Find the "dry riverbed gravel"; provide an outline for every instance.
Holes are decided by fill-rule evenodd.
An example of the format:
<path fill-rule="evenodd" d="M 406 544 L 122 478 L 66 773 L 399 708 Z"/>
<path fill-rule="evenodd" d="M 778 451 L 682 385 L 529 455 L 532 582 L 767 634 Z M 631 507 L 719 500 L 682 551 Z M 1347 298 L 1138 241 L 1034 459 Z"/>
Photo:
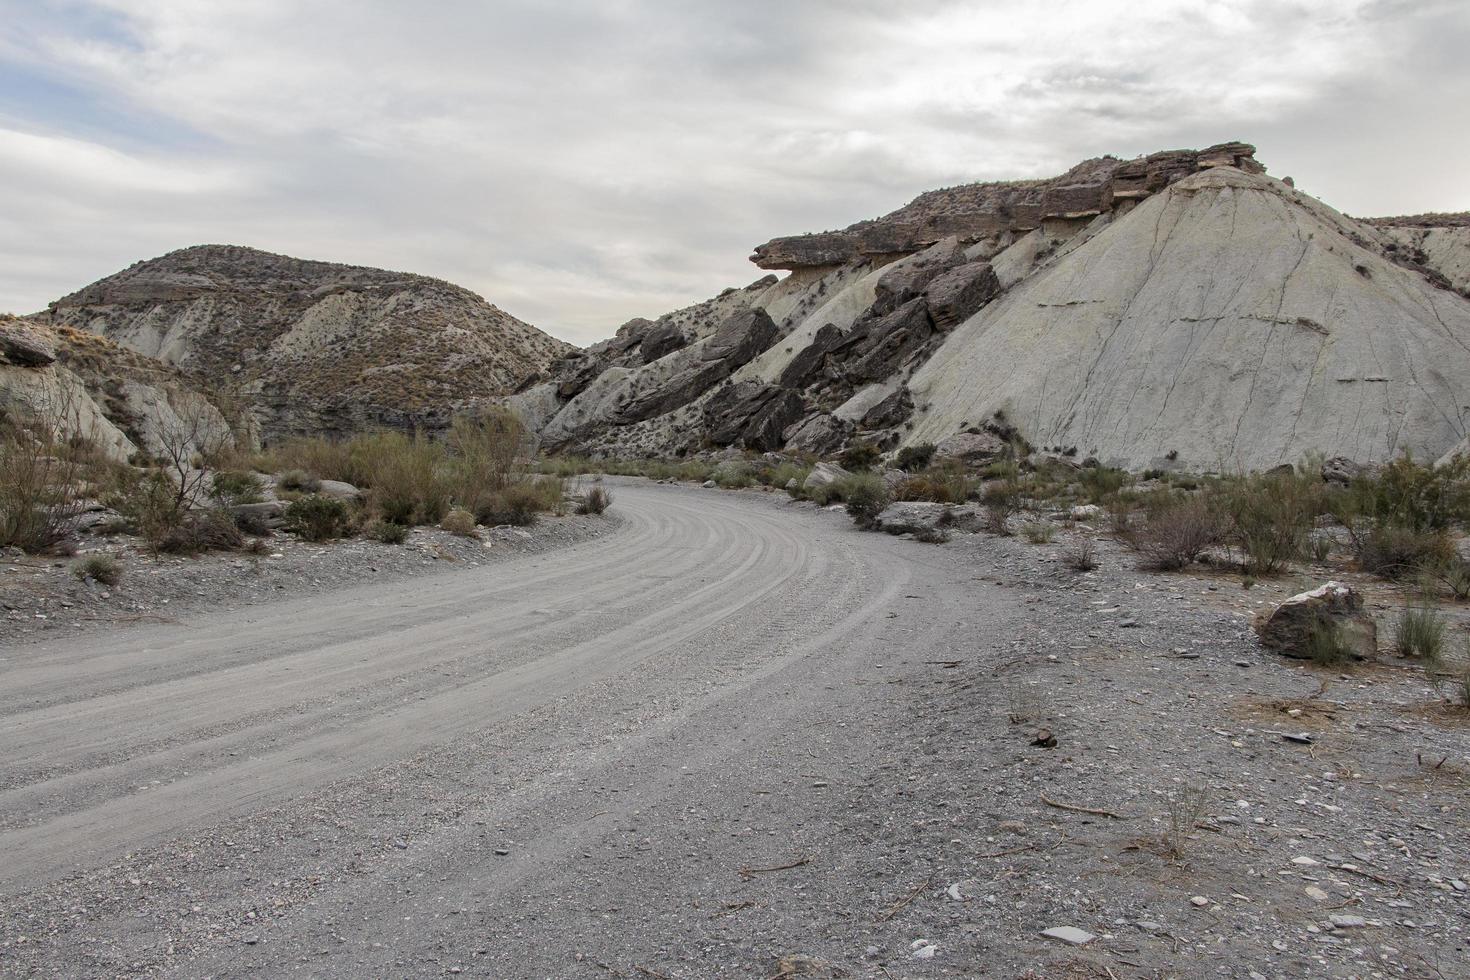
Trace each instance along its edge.
<path fill-rule="evenodd" d="M 397 764 L 15 896 L 0 921 L 0 972 L 9 975 L 243 975 L 250 973 L 358 976 L 1225 978 L 1470 977 L 1470 714 L 1447 705 L 1416 666 L 1390 657 L 1342 671 L 1282 659 L 1259 648 L 1249 627 L 1253 613 L 1342 569 L 1313 568 L 1248 589 L 1228 573 L 1149 574 L 1094 528 L 1068 525 L 1048 544 L 962 533 L 941 546 L 855 531 L 843 514 L 764 493 L 649 486 L 627 496 L 634 516 L 657 524 L 662 502 L 785 530 L 810 547 L 808 577 L 730 615 L 666 654 L 661 670 L 607 678 L 484 732 L 469 732 Z M 370 560 L 403 575 L 436 565 L 433 546 L 463 547 L 426 534 L 397 553 L 373 545 Z M 301 554 L 259 574 L 276 577 L 242 595 L 256 600 L 328 566 Z M 1061 561 L 1069 540 L 1097 538 L 1101 567 L 1079 575 Z M 829 615 L 825 604 L 853 610 L 803 650 L 808 624 Z M 734 544 L 706 545 L 715 572 Z M 353 577 L 315 573 L 323 590 Z"/>

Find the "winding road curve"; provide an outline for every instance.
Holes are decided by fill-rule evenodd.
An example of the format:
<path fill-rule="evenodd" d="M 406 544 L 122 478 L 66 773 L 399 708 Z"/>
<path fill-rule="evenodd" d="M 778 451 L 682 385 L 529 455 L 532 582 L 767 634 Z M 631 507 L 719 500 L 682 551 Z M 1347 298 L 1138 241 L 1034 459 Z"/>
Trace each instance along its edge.
<path fill-rule="evenodd" d="M 130 627 L 85 638 L 0 648 L 0 973 L 98 975 L 138 972 L 227 975 L 301 968 L 313 975 L 606 975 L 586 964 L 696 975 L 742 974 L 811 924 L 805 913 L 772 907 L 764 928 L 724 923 L 703 911 L 750 877 L 737 874 L 822 850 L 840 868 L 844 842 L 824 817 L 835 805 L 818 792 L 861 770 L 902 715 L 892 663 L 918 663 L 976 645 L 977 625 L 1015 614 L 945 550 L 854 531 L 845 518 L 768 495 L 723 493 L 629 482 L 614 487 L 620 528 L 579 546 L 477 568 L 264 605 L 169 626 Z M 850 899 L 836 871 L 823 880 L 834 904 Z"/>

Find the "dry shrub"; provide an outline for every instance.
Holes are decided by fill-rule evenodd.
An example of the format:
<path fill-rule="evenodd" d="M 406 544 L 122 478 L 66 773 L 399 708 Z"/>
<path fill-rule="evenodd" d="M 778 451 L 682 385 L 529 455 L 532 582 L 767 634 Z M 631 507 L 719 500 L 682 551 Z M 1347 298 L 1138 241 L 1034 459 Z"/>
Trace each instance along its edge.
<path fill-rule="evenodd" d="M 1415 530 L 1409 527 L 1394 525 L 1378 525 L 1354 534 L 1353 545 L 1360 567 L 1365 571 L 1390 579 L 1400 579 L 1417 573 L 1422 569 L 1446 566 L 1456 559 L 1453 542 L 1441 530 Z"/>
<path fill-rule="evenodd" d="M 450 507 L 450 491 L 441 471 L 444 454 L 441 446 L 420 435 L 411 437 L 398 432 L 381 432 L 355 438 L 350 444 L 354 471 L 359 474 L 360 485 L 368 487 L 368 498 L 372 507 L 383 519 L 399 524 L 438 523 Z"/>
<path fill-rule="evenodd" d="M 440 527 L 446 531 L 457 536 L 466 537 L 474 537 L 476 533 L 477 522 L 473 513 L 462 508 L 454 508 L 441 520 Z"/>
<path fill-rule="evenodd" d="M 529 440 L 525 427 L 513 413 L 499 408 L 478 417 L 461 416 L 454 419 L 444 441 L 448 457 L 444 467 L 448 493 L 456 504 L 473 512 L 479 509 L 486 498 L 502 491 L 521 478 L 524 468 L 521 461 L 529 454 Z"/>
<path fill-rule="evenodd" d="M 610 491 L 600 485 L 595 485 L 584 493 L 576 508 L 576 513 L 584 515 L 602 515 L 611 504 L 612 498 Z"/>
<path fill-rule="evenodd" d="M 176 525 L 165 530 L 152 544 L 157 551 L 178 554 L 198 554 L 213 550 L 231 551 L 240 549 L 245 543 L 244 535 L 229 515 L 219 511 L 207 511 L 188 515 Z"/>
<path fill-rule="evenodd" d="M 486 526 L 505 525 L 529 526 L 536 522 L 541 512 L 561 513 L 563 506 L 563 487 L 560 479 L 542 476 L 529 478 L 513 484 L 488 499 L 482 511 L 475 516 Z"/>
<path fill-rule="evenodd" d="M 115 556 L 103 554 L 93 554 L 77 560 L 71 567 L 73 575 L 83 581 L 91 579 L 108 586 L 116 586 L 121 582 L 123 574 L 123 565 Z"/>
<path fill-rule="evenodd" d="M 75 533 L 84 502 L 87 481 L 95 477 L 103 464 L 99 453 L 83 439 L 69 437 L 78 427 L 72 396 L 62 391 L 35 406 L 34 418 L 27 422 L 8 416 L 0 416 L 0 547 L 18 547 L 29 552 L 39 552 L 56 547 Z"/>
<path fill-rule="evenodd" d="M 1099 567 L 1096 546 L 1092 540 L 1085 538 L 1080 538 L 1075 540 L 1063 551 L 1062 558 L 1064 564 L 1069 568 L 1079 573 L 1093 571 Z"/>
<path fill-rule="evenodd" d="M 1245 554 L 1245 570 L 1252 575 L 1267 576 L 1281 573 L 1288 563 L 1304 556 L 1316 516 L 1326 510 L 1325 488 L 1320 480 L 1306 473 L 1274 472 L 1259 476 L 1244 478 L 1226 485 L 1219 493 L 1220 506 L 1230 538 Z"/>
<path fill-rule="evenodd" d="M 893 497 L 881 477 L 873 473 L 864 472 L 847 475 L 837 481 L 841 498 L 845 503 L 847 512 L 858 526 L 865 528 L 872 527 L 876 522 L 878 515 L 892 503 Z"/>
<path fill-rule="evenodd" d="M 1208 501 L 1200 498 L 1191 498 L 1173 502 L 1151 513 L 1146 522 L 1131 533 L 1130 544 L 1139 552 L 1141 565 L 1147 569 L 1162 571 L 1179 570 L 1194 562 L 1208 549 L 1220 543 L 1223 537 L 1222 521 Z"/>
<path fill-rule="evenodd" d="M 973 489 L 972 481 L 961 471 L 949 468 L 926 471 L 903 480 L 894 490 L 894 499 L 900 501 L 919 501 L 958 504 L 968 499 Z"/>

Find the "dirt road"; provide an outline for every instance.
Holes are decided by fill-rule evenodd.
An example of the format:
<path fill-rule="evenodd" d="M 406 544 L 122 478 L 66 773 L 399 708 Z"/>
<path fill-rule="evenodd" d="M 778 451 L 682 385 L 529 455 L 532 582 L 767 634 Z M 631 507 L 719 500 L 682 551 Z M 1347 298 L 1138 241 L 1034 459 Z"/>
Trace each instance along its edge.
<path fill-rule="evenodd" d="M 1258 648 L 1249 617 L 1331 569 L 1247 587 L 1227 574 L 1153 575 L 1094 529 L 1064 527 L 1055 543 L 963 534 L 942 547 L 856 531 L 844 515 L 768 495 L 631 483 L 616 485 L 618 526 L 564 550 L 89 637 L 0 643 L 0 975 L 659 978 L 771 977 L 1234 978 L 1470 977 L 1469 727 L 1412 665 L 1390 657 L 1351 671 L 1286 661 Z M 1060 561 L 1069 538 L 1096 540 L 1102 567 L 1081 575 Z"/>
<path fill-rule="evenodd" d="M 228 974 L 305 964 L 312 973 L 377 976 L 463 970 L 498 976 L 563 976 L 592 961 L 661 970 L 693 963 L 696 974 L 747 973 L 803 946 L 770 945 L 729 922 L 750 882 L 841 841 L 826 809 L 834 790 L 872 762 L 885 735 L 889 663 L 949 657 L 961 629 L 1005 615 L 1008 608 L 931 549 L 854 532 L 842 516 L 799 508 L 782 499 L 633 484 L 616 488 L 623 529 L 583 546 L 505 564 L 90 638 L 0 649 L 0 893 L 16 902 L 44 893 L 73 895 L 71 922 L 6 920 L 7 965 L 90 975 L 160 969 Z M 824 910 L 771 917 L 788 936 L 831 927 Z M 843 882 L 800 872 L 792 880 L 841 890 Z"/>

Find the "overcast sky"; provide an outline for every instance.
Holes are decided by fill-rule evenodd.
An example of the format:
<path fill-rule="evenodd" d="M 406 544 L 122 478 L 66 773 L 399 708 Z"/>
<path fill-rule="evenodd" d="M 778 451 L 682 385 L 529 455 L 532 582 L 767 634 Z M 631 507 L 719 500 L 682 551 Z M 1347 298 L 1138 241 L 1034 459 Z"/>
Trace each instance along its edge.
<path fill-rule="evenodd" d="M 653 316 L 762 275 L 746 260 L 753 246 L 773 236 L 834 228 L 893 209 L 925 189 L 976 180 L 1054 175 L 1085 157 L 1250 140 L 1271 171 L 1344 211 L 1360 215 L 1470 209 L 1470 2 L 1461 0 L 1213 0 L 1203 3 L 1095 0 L 881 0 L 590 0 L 0 0 L 0 309 L 23 313 L 133 262 L 191 244 L 222 243 L 433 275 L 464 285 L 553 334 L 581 344 L 606 336 L 632 315 Z"/>

